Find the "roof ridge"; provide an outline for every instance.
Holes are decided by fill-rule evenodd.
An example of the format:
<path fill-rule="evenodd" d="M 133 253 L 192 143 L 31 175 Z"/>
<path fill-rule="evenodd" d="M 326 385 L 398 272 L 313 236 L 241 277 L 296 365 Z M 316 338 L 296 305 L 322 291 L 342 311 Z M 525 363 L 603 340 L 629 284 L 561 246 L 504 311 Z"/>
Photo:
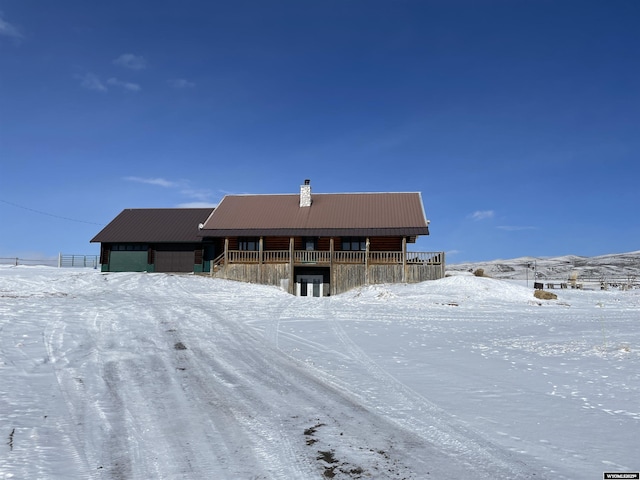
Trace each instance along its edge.
<path fill-rule="evenodd" d="M 312 195 L 370 195 L 393 194 L 421 194 L 421 191 L 394 191 L 392 192 L 313 192 Z M 278 193 L 274 194 L 270 193 L 261 193 L 253 194 L 248 193 L 244 194 L 228 194 L 224 197 L 238 197 L 261 196 L 298 196 L 300 193 Z"/>

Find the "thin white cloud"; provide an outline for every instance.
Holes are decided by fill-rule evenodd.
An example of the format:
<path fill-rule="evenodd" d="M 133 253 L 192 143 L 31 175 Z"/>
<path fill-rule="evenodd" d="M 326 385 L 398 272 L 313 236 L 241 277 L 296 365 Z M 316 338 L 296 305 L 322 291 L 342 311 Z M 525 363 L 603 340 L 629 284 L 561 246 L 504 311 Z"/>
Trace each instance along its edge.
<path fill-rule="evenodd" d="M 162 178 L 146 178 L 131 176 L 123 178 L 126 181 L 147 184 L 159 186 L 167 188 L 174 188 L 180 186 L 180 184 L 175 182 L 169 181 Z"/>
<path fill-rule="evenodd" d="M 180 192 L 184 195 L 193 198 L 202 202 L 208 202 L 208 199 L 212 196 L 212 192 L 208 190 L 200 190 L 189 188 L 185 188 Z"/>
<path fill-rule="evenodd" d="M 8 37 L 14 40 L 14 41 L 18 41 L 23 40 L 24 36 L 19 29 L 2 18 L 2 12 L 0 12 L 0 35 L 3 36 Z"/>
<path fill-rule="evenodd" d="M 498 226 L 497 228 L 501 230 L 508 231 L 519 231 L 532 230 L 536 230 L 537 228 L 538 227 L 528 226 Z"/>
<path fill-rule="evenodd" d="M 489 219 L 494 217 L 496 213 L 492 210 L 485 210 L 483 211 L 477 211 L 470 215 L 470 216 L 473 220 L 478 221 Z"/>
<path fill-rule="evenodd" d="M 113 64 L 132 70 L 142 70 L 146 68 L 147 64 L 146 59 L 141 56 L 137 56 L 133 54 L 128 53 L 121 55 L 113 61 Z"/>
<path fill-rule="evenodd" d="M 192 188 L 189 181 L 185 180 L 172 181 L 163 178 L 129 176 L 122 179 L 126 181 L 157 186 L 172 189 L 179 189 L 179 193 L 185 197 L 193 199 L 193 201 L 180 204 L 186 208 L 215 207 L 215 203 L 210 200 L 214 195 L 213 192 L 209 190 Z"/>
<path fill-rule="evenodd" d="M 106 93 L 108 89 L 96 75 L 91 73 L 85 73 L 87 74 L 75 76 L 80 80 L 80 85 L 84 88 L 88 90 L 96 91 Z"/>
<path fill-rule="evenodd" d="M 108 84 L 114 86 L 125 89 L 125 90 L 135 92 L 140 91 L 141 89 L 140 85 L 133 83 L 122 81 L 116 78 L 109 78 L 107 81 Z"/>
<path fill-rule="evenodd" d="M 178 79 L 170 79 L 167 83 L 172 87 L 178 89 L 186 89 L 193 88 L 195 87 L 195 83 L 187 80 L 185 79 L 180 78 Z"/>

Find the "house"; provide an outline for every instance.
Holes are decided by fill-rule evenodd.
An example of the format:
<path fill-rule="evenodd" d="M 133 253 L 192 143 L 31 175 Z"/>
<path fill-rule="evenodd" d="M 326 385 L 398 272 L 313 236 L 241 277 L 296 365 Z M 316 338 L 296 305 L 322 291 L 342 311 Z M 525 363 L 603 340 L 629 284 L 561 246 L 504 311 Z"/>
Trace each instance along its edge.
<path fill-rule="evenodd" d="M 206 244 L 212 244 L 217 256 L 210 264 L 212 276 L 240 281 L 282 286 L 292 294 L 304 296 L 322 296 L 341 293 L 358 286 L 369 284 L 407 282 L 412 283 L 444 277 L 444 252 L 408 252 L 407 245 L 415 242 L 418 236 L 429 234 L 428 221 L 425 216 L 420 193 L 372 193 L 312 194 L 310 181 L 306 180 L 297 194 L 269 195 L 226 195 L 203 225 L 200 234 Z"/>
<path fill-rule="evenodd" d="M 100 260 L 102 271 L 107 272 L 137 271 L 148 272 L 208 272 L 210 268 L 210 261 L 214 256 L 213 245 L 206 242 L 199 234 L 199 227 L 212 213 L 213 208 L 183 209 L 125 209 L 90 241 L 101 244 Z"/>

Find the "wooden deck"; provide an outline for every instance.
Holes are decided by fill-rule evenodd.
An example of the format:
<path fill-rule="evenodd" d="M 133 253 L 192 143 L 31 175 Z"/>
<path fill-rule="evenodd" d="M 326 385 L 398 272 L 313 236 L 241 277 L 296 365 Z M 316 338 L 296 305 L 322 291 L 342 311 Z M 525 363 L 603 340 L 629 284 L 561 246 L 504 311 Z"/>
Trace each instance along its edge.
<path fill-rule="evenodd" d="M 287 282 L 289 292 L 294 293 L 295 272 L 317 268 L 324 271 L 330 279 L 326 284 L 325 291 L 335 295 L 361 285 L 388 283 L 413 283 L 444 278 L 445 262 L 444 252 L 363 251 L 271 250 L 257 251 L 228 250 L 211 262 L 211 276 L 246 282 L 274 285 L 282 285 L 283 280 Z"/>

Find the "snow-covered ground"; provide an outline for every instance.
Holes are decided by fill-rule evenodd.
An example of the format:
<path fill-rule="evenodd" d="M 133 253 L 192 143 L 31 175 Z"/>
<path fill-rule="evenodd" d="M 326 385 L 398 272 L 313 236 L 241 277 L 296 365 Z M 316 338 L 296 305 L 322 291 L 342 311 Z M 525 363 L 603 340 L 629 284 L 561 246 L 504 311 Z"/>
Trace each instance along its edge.
<path fill-rule="evenodd" d="M 103 274 L 97 271 L 5 266 L 0 268 L 0 479 L 9 479 L 393 479 L 600 479 L 605 471 L 640 471 L 640 290 L 557 290 L 557 301 L 538 301 L 524 283 L 461 275 L 415 285 L 370 286 L 330 298 L 296 298 L 277 289 L 194 276 L 137 273 Z"/>

